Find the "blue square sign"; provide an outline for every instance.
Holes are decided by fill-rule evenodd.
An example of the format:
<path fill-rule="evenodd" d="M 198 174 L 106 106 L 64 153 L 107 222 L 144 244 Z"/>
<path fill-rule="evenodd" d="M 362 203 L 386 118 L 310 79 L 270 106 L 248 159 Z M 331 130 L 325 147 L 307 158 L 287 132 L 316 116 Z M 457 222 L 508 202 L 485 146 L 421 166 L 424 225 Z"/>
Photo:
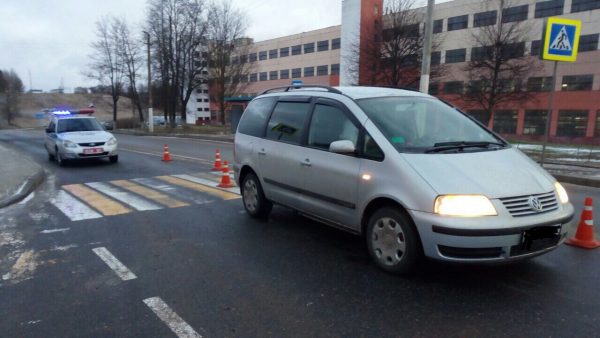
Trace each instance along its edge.
<path fill-rule="evenodd" d="M 576 60 L 578 47 L 581 23 L 579 20 L 575 20 L 553 17 L 548 19 L 544 39 L 543 59 L 548 60 L 573 62 Z"/>

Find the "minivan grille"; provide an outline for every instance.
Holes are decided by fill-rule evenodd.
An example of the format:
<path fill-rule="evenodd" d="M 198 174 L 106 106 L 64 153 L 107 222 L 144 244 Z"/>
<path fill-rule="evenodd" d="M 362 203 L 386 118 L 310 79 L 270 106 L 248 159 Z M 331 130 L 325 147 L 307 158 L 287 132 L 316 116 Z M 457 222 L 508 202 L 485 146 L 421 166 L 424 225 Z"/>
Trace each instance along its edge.
<path fill-rule="evenodd" d="M 547 193 L 530 195 L 504 198 L 500 198 L 500 199 L 509 212 L 514 217 L 518 217 L 534 215 L 550 212 L 558 209 L 558 206 L 555 193 L 553 191 Z M 529 200 L 532 196 L 538 199 L 542 207 L 540 211 L 536 210 L 529 204 Z"/>

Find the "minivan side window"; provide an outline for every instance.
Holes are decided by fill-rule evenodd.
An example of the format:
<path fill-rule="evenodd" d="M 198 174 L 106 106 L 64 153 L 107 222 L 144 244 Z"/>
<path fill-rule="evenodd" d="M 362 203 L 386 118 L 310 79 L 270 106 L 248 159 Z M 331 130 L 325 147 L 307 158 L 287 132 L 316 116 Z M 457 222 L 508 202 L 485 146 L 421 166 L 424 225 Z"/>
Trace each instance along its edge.
<path fill-rule="evenodd" d="M 347 115 L 339 108 L 327 105 L 320 104 L 316 104 L 313 113 L 309 130 L 308 142 L 308 146 L 329 150 L 330 144 L 335 141 L 344 140 L 351 140 L 355 146 L 357 145 L 359 130 Z"/>
<path fill-rule="evenodd" d="M 266 124 L 273 106 L 278 99 L 275 97 L 267 97 L 263 98 L 259 98 L 254 100 L 248 105 L 241 118 L 238 127 L 238 132 L 244 134 L 257 137 L 263 137 Z"/>
<path fill-rule="evenodd" d="M 310 106 L 310 103 L 306 102 L 278 102 L 275 107 L 272 115 L 269 121 L 266 136 L 267 139 L 282 141 L 296 144 L 300 144 L 304 125 L 308 115 Z"/>
<path fill-rule="evenodd" d="M 382 161 L 384 158 L 384 153 L 368 132 L 364 132 L 363 145 L 362 154 L 363 152 L 363 157 L 369 159 L 378 161 Z"/>

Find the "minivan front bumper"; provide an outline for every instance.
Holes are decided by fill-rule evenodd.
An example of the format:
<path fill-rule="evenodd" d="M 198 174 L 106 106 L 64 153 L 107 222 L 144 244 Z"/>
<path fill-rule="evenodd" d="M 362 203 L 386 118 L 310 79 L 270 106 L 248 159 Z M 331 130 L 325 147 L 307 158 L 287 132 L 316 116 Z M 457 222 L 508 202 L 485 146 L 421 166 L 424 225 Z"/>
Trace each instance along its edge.
<path fill-rule="evenodd" d="M 573 218 L 574 210 L 572 204 L 565 204 L 559 210 L 549 213 L 526 217 L 498 216 L 493 216 L 472 218 L 446 217 L 431 213 L 415 211 L 410 212 L 417 227 L 422 243 L 425 256 L 445 261 L 464 262 L 498 262 L 522 259 L 539 255 L 552 250 L 559 246 L 566 238 L 570 223 Z"/>

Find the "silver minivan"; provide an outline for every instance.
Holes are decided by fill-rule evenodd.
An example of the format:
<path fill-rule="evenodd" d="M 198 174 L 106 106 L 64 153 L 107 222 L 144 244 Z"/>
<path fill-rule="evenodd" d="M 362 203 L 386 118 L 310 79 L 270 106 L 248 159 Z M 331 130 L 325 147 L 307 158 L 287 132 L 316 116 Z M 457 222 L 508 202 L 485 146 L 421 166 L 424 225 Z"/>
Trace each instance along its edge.
<path fill-rule="evenodd" d="M 377 265 L 390 273 L 407 273 L 424 256 L 445 261 L 462 262 L 503 262 L 531 257 L 548 252 L 563 242 L 574 211 L 564 188 L 540 166 L 493 132 L 455 108 L 431 96 L 417 92 L 389 88 L 304 86 L 278 88 L 267 91 L 251 101 L 241 118 L 235 138 L 234 173 L 242 192 L 244 207 L 251 217 L 266 218 L 274 204 L 285 206 L 315 220 L 364 236 L 370 254 Z"/>

